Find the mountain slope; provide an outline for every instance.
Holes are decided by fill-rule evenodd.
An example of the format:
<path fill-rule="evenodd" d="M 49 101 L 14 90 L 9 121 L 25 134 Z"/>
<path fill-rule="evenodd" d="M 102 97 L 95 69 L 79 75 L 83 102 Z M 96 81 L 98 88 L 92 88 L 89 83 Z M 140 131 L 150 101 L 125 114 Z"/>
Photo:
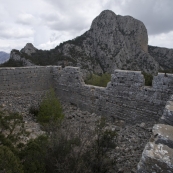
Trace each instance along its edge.
<path fill-rule="evenodd" d="M 173 70 L 173 49 L 163 48 L 158 47 L 154 46 L 148 46 L 148 50 L 150 55 L 158 62 L 161 67 L 161 69 L 166 70 Z"/>
<path fill-rule="evenodd" d="M 6 53 L 7 52 L 0 51 L 0 64 L 5 62 L 6 61 L 10 58 L 10 54 Z"/>

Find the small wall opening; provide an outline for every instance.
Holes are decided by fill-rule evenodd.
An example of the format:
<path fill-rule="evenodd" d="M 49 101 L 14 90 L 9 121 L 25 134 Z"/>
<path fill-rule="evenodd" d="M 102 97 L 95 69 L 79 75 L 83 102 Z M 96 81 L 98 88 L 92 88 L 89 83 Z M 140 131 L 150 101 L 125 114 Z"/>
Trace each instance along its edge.
<path fill-rule="evenodd" d="M 145 81 L 145 86 L 152 86 L 152 82 L 153 78 L 152 74 L 147 73 L 143 72 L 141 73 L 143 74 Z"/>
<path fill-rule="evenodd" d="M 108 73 L 104 73 L 100 75 L 94 74 L 92 74 L 88 75 L 88 76 L 85 80 L 85 84 L 97 86 L 104 87 L 108 86 L 107 85 L 107 83 L 111 81 L 111 74 Z"/>

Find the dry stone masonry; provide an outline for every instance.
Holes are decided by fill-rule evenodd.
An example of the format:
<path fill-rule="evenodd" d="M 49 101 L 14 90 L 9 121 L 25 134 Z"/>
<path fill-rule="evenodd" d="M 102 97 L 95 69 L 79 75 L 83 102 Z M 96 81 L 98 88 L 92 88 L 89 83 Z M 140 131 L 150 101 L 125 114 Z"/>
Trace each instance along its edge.
<path fill-rule="evenodd" d="M 47 90 L 51 87 L 53 82 L 52 79 L 52 67 L 50 66 L 46 66 L 48 67 L 31 67 L 13 68 L 0 68 L 0 90 L 10 91 L 11 90 L 17 90 L 34 91 Z"/>
<path fill-rule="evenodd" d="M 152 121 L 158 120 L 162 114 L 165 104 L 172 92 L 171 89 L 171 83 L 173 80 L 173 75 L 169 75 L 165 76 L 164 74 L 158 74 L 158 76 L 155 76 L 153 82 L 153 87 L 148 87 L 144 86 L 144 78 L 141 72 L 116 70 L 115 71 L 111 78 L 111 82 L 109 82 L 106 88 L 93 86 L 89 85 L 85 85 L 80 72 L 79 68 L 66 67 L 65 69 L 54 68 L 54 78 L 56 91 L 58 96 L 63 100 L 70 103 L 75 104 L 82 109 L 87 110 L 91 112 L 95 112 L 98 114 L 109 116 L 109 118 L 116 119 L 118 118 L 126 121 L 126 123 L 132 123 Z"/>
<path fill-rule="evenodd" d="M 138 173 L 161 172 L 173 172 L 172 152 L 173 146 L 172 128 L 173 120 L 173 97 L 171 97 L 173 90 L 173 75 L 161 73 L 154 77 L 152 87 L 148 87 L 144 85 L 145 81 L 143 76 L 140 71 L 129 71 L 115 70 L 106 88 L 93 86 L 85 84 L 79 67 L 68 67 L 62 68 L 59 66 L 49 66 L 45 67 L 37 66 L 32 67 L 12 68 L 0 68 L 0 93 L 9 93 L 12 91 L 20 91 L 26 94 L 32 92 L 37 92 L 37 94 L 50 89 L 51 86 L 55 89 L 56 93 L 60 100 L 69 104 L 74 105 L 83 110 L 105 116 L 111 120 L 123 120 L 127 125 L 140 124 L 141 129 L 147 123 L 154 123 L 160 119 L 160 124 L 156 124 L 153 128 L 153 134 L 150 140 L 147 144 L 144 150 L 140 161 L 138 165 Z"/>

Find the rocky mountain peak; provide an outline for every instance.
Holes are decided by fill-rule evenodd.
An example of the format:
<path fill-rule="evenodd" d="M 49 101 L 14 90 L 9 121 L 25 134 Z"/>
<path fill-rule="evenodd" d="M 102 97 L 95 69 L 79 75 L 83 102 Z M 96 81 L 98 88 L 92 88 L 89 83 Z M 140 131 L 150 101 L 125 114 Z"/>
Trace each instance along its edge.
<path fill-rule="evenodd" d="M 34 47 L 32 43 L 27 43 L 25 47 L 22 49 L 21 48 L 21 52 L 26 53 L 26 54 L 31 55 L 32 53 L 36 53 L 37 49 L 37 48 Z"/>
<path fill-rule="evenodd" d="M 148 53 L 148 39 L 147 30 L 143 23 L 140 21 L 130 16 L 123 16 L 117 15 L 113 12 L 109 10 L 104 10 L 106 11 L 101 12 L 99 16 L 94 19 L 91 26 L 91 30 L 95 36 L 96 34 L 100 39 L 95 41 L 106 42 L 107 42 L 108 39 L 113 42 L 124 45 L 125 42 L 129 42 L 129 41 L 133 43 L 137 46 L 141 48 L 144 52 Z M 126 44 L 127 48 L 131 49 L 132 44 Z M 104 41 L 103 38 L 108 38 Z"/>

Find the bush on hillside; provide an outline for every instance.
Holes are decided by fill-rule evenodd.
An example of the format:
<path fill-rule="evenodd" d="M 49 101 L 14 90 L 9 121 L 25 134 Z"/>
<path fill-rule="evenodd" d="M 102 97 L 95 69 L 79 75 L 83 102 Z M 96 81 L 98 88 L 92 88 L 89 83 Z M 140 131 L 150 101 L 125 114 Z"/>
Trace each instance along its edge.
<path fill-rule="evenodd" d="M 105 120 L 101 119 L 96 125 L 94 130 L 92 134 L 86 136 L 86 132 L 79 131 L 75 131 L 67 125 L 63 126 L 65 128 L 59 127 L 51 133 L 49 143 L 49 151 L 46 158 L 47 172 L 66 173 L 105 173 L 110 171 L 115 165 L 115 160 L 114 160 L 108 156 L 108 152 L 112 149 L 115 148 L 116 132 L 111 130 L 105 129 L 105 124 L 106 126 Z"/>
<path fill-rule="evenodd" d="M 110 149 L 115 149 L 116 135 L 117 133 L 105 128 L 106 124 L 105 120 L 101 119 L 95 126 L 95 130 L 89 133 L 81 129 L 78 131 L 66 121 L 62 121 L 63 117 L 61 105 L 57 99 L 53 90 L 51 90 L 47 95 L 40 105 L 40 109 L 38 111 L 38 117 L 41 118 L 41 122 L 46 123 L 47 128 L 45 128 L 45 136 L 40 136 L 35 139 L 30 140 L 26 145 L 18 144 L 17 139 L 13 142 L 14 133 L 12 133 L 8 136 L 3 135 L 3 130 L 7 130 L 9 131 L 13 129 L 12 123 L 9 123 L 9 120 L 15 124 L 15 127 L 19 123 L 17 114 L 12 117 L 8 118 L 4 118 L 3 112 L 1 112 L 0 124 L 2 128 L 0 132 L 0 140 L 1 144 L 0 149 L 0 172 L 4 170 L 8 173 L 14 172 L 23 173 L 51 173 L 103 173 L 110 172 L 115 165 L 115 160 L 109 157 Z M 18 133 L 18 137 L 20 137 L 20 133 Z M 55 122 L 62 122 L 58 123 Z"/>
<path fill-rule="evenodd" d="M 107 73 L 105 73 L 101 75 L 100 76 L 95 74 L 91 74 L 85 81 L 86 84 L 94 85 L 97 86 L 106 87 L 108 82 L 111 80 L 111 75 Z"/>
<path fill-rule="evenodd" d="M 152 86 L 152 82 L 153 78 L 152 74 L 147 73 L 143 72 L 142 74 L 144 75 L 145 81 L 145 85 L 148 86 Z"/>
<path fill-rule="evenodd" d="M 23 168 L 25 173 L 45 173 L 46 171 L 46 166 L 45 157 L 46 155 L 48 142 L 48 138 L 45 136 L 40 136 L 35 139 L 28 142 L 25 147 L 23 147 L 19 154 L 20 158 L 22 161 Z"/>
<path fill-rule="evenodd" d="M 40 104 L 38 112 L 37 119 L 41 124 L 49 123 L 51 121 L 56 122 L 61 121 L 64 117 L 62 110 L 61 104 L 60 103 L 55 94 L 54 90 L 52 88 L 47 94 L 46 96 Z"/>
<path fill-rule="evenodd" d="M 8 148 L 9 147 L 4 146 L 0 146 L 0 172 L 5 173 L 24 173 L 22 168 L 22 164 L 21 166 L 19 158 Z"/>
<path fill-rule="evenodd" d="M 20 67 L 24 66 L 23 62 L 18 60 L 10 59 L 2 64 L 0 64 L 0 67 Z"/>
<path fill-rule="evenodd" d="M 173 69 L 168 69 L 170 70 L 166 69 L 168 70 L 159 70 L 160 73 L 166 73 L 164 74 L 168 73 L 172 73 L 171 74 L 173 73 Z"/>

